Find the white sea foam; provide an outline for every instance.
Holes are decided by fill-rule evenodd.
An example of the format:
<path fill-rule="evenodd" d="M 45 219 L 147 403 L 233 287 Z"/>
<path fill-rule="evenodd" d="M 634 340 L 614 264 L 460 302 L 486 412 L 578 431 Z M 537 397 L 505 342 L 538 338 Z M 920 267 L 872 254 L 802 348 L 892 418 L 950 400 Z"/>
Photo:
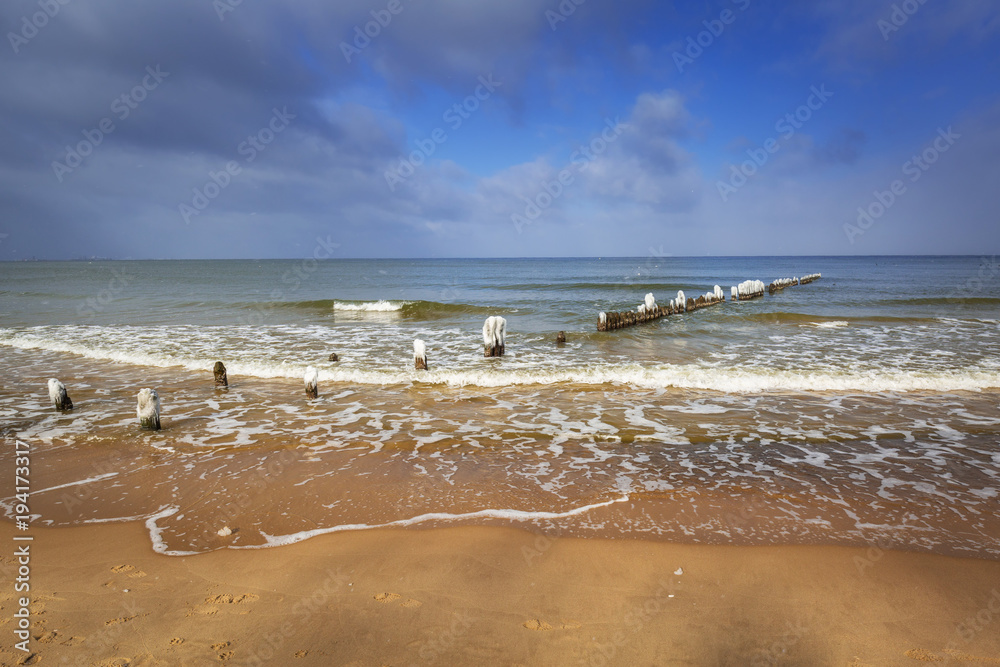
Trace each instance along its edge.
<path fill-rule="evenodd" d="M 91 477 L 86 479 L 46 488 L 31 491 L 33 495 L 35 495 L 50 491 L 66 488 L 74 486 L 79 486 L 106 479 L 119 475 L 116 471 Z"/>
<path fill-rule="evenodd" d="M 828 321 L 826 322 L 814 322 L 808 323 L 814 326 L 820 328 L 838 328 L 850 326 L 848 321 Z"/>
<path fill-rule="evenodd" d="M 411 302 L 405 301 L 396 301 L 380 300 L 376 302 L 348 303 L 335 301 L 333 308 L 338 311 L 359 312 L 395 312 L 400 310 Z"/>
<path fill-rule="evenodd" d="M 627 494 L 611 500 L 579 507 L 562 512 L 530 511 L 507 509 L 488 509 L 461 514 L 445 513 L 429 513 L 405 519 L 379 524 L 346 524 L 300 532 L 281 536 L 274 536 L 261 532 L 267 543 L 263 545 L 233 546 L 228 548 L 241 549 L 257 549 L 292 544 L 321 535 L 338 532 L 364 530 L 393 527 L 404 527 L 432 521 L 449 522 L 482 519 L 497 519 L 515 522 L 526 522 L 542 520 L 555 520 L 580 515 L 595 509 L 630 500 Z M 182 552 L 157 551 L 169 555 L 186 555 Z M 155 539 L 159 541 L 159 533 Z M 151 524 L 147 520 L 147 527 Z"/>
<path fill-rule="evenodd" d="M 199 552 L 189 551 L 182 551 L 170 550 L 161 536 L 164 529 L 157 525 L 157 521 L 172 516 L 178 512 L 180 508 L 167 506 L 162 508 L 156 513 L 146 518 L 145 525 L 149 533 L 154 552 L 171 556 L 180 556 L 195 555 Z"/>
<path fill-rule="evenodd" d="M 357 346 L 356 360 L 349 358 L 335 365 L 323 363 L 332 333 L 325 327 L 273 327 L 268 329 L 209 327 L 174 327 L 168 339 L 160 326 L 143 328 L 70 326 L 0 329 L 0 345 L 25 350 L 43 350 L 142 367 L 178 368 L 206 374 L 218 358 L 225 358 L 231 376 L 302 379 L 302 359 L 314 360 L 321 382 L 369 385 L 420 384 L 493 387 L 572 383 L 596 385 L 620 383 L 646 388 L 700 389 L 723 392 L 810 391 L 977 391 L 1000 387 L 1000 371 L 991 355 L 957 365 L 954 359 L 908 354 L 897 362 L 898 335 L 890 336 L 881 329 L 865 329 L 863 337 L 832 349 L 827 336 L 858 336 L 845 328 L 821 334 L 804 329 L 792 341 L 769 342 L 767 350 L 748 359 L 748 351 L 759 351 L 760 339 L 729 343 L 721 355 L 693 358 L 687 363 L 638 363 L 621 354 L 596 360 L 584 349 L 576 356 L 552 355 L 545 349 L 523 345 L 501 365 L 482 363 L 469 332 L 446 329 L 388 327 L 393 337 L 379 336 L 387 327 L 351 331 L 349 340 Z M 434 374 L 420 373 L 388 351 L 402 335 L 419 337 L 438 351 Z M 868 355 L 876 361 L 860 367 L 848 362 L 860 355 Z M 933 331 L 926 334 L 928 345 L 941 345 Z M 821 356 L 808 351 L 826 345 Z M 335 343 L 341 349 L 348 344 L 345 338 Z M 910 334 L 913 339 L 924 334 L 915 329 Z"/>

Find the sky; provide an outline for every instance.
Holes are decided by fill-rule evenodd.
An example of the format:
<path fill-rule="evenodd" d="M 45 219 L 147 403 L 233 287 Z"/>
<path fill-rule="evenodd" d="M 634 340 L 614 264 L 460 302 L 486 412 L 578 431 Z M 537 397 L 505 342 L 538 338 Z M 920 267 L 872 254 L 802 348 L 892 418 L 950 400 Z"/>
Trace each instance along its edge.
<path fill-rule="evenodd" d="M 859 0 L 658 2 L 579 0 L 337 0 L 147 0 L 6 0 L 0 9 L 4 41 L 0 50 L 0 259 L 605 256 L 995 254 L 1000 246 L 1000 4 L 992 0 Z"/>

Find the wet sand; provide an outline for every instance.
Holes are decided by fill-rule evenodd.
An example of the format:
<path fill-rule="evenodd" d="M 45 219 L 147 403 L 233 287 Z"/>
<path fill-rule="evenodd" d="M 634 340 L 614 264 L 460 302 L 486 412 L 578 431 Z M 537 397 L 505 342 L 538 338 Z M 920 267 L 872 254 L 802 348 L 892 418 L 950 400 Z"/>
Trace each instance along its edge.
<path fill-rule="evenodd" d="M 1000 562 L 860 548 L 807 546 L 764 547 L 687 545 L 620 539 L 545 538 L 519 529 L 486 526 L 349 532 L 321 536 L 282 548 L 217 551 L 183 558 L 154 554 L 142 522 L 32 530 L 31 583 L 32 636 L 30 664 L 55 665 L 496 665 L 837 665 L 1000 664 Z M 15 665 L 28 656 L 13 649 L 16 603 L 12 586 L 4 586 L 0 611 L 0 664 Z M 5 581 L 14 574 L 13 546 L 2 554 Z M 0 522 L 0 538 L 11 546 L 14 527 Z"/>

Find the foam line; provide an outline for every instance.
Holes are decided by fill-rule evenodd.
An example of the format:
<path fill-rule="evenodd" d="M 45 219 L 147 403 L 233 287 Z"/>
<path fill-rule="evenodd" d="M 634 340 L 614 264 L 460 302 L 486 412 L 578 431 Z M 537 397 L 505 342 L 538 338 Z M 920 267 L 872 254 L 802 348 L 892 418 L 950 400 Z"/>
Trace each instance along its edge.
<path fill-rule="evenodd" d="M 463 514 L 443 513 L 428 513 L 407 519 L 403 519 L 382 524 L 348 524 L 299 532 L 282 536 L 274 536 L 261 532 L 267 541 L 264 545 L 230 546 L 234 549 L 258 549 L 292 544 L 324 534 L 339 532 L 410 526 L 430 521 L 460 521 L 485 518 L 502 519 L 518 522 L 559 519 L 580 515 L 595 509 L 630 500 L 626 494 L 618 498 L 603 502 L 584 506 L 563 512 L 529 511 L 506 509 L 487 509 Z"/>
<path fill-rule="evenodd" d="M 82 485 L 117 476 L 119 472 L 111 472 L 86 479 L 68 483 L 43 489 L 35 490 L 31 491 L 32 495 L 65 488 Z"/>
<path fill-rule="evenodd" d="M 186 551 L 179 551 L 169 550 L 166 545 L 161 536 L 163 529 L 156 524 L 158 520 L 172 516 L 178 512 L 180 508 L 167 506 L 160 509 L 160 511 L 148 517 L 145 522 L 145 526 L 149 532 L 153 550 L 157 553 L 170 556 L 180 556 L 195 555 L 200 552 Z"/>

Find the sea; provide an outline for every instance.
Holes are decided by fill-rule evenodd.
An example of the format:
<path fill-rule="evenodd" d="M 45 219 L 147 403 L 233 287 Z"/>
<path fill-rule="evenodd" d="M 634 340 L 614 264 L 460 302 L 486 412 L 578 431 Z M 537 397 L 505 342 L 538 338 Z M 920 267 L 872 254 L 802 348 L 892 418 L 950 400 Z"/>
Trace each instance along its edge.
<path fill-rule="evenodd" d="M 172 555 L 285 545 L 325 533 L 392 527 L 416 529 L 467 524 L 516 525 L 542 535 L 748 545 L 831 544 L 1000 559 L 1000 273 L 994 257 L 649 257 L 633 258 L 523 259 L 396 259 L 0 262 L 0 472 L 13 481 L 17 448 L 30 450 L 30 511 L 34 526 L 70 526 L 115 521 L 143 521 L 155 551 Z M 719 285 L 726 302 L 616 331 L 598 332 L 599 312 L 634 310 L 650 292 L 661 306 L 682 291 L 691 298 Z M 770 281 L 821 273 L 821 279 L 748 301 L 730 302 L 730 287 L 746 280 Z M 161 402 L 161 431 L 142 431 L 136 415 L 136 393 L 143 387 L 155 388 Z M 485 358 L 482 327 L 490 315 L 507 319 L 505 356 Z M 45 383 L 54 376 L 65 384 L 75 407 L 66 413 L 53 410 Z M 3 483 L 2 511 L 11 522 L 17 513 L 13 483 Z M 319 397 L 307 398 L 302 379 L 308 366 L 318 369 Z M 415 369 L 412 342 L 425 342 L 429 370 Z M 214 387 L 212 368 L 220 360 L 228 368 L 229 388 Z"/>

